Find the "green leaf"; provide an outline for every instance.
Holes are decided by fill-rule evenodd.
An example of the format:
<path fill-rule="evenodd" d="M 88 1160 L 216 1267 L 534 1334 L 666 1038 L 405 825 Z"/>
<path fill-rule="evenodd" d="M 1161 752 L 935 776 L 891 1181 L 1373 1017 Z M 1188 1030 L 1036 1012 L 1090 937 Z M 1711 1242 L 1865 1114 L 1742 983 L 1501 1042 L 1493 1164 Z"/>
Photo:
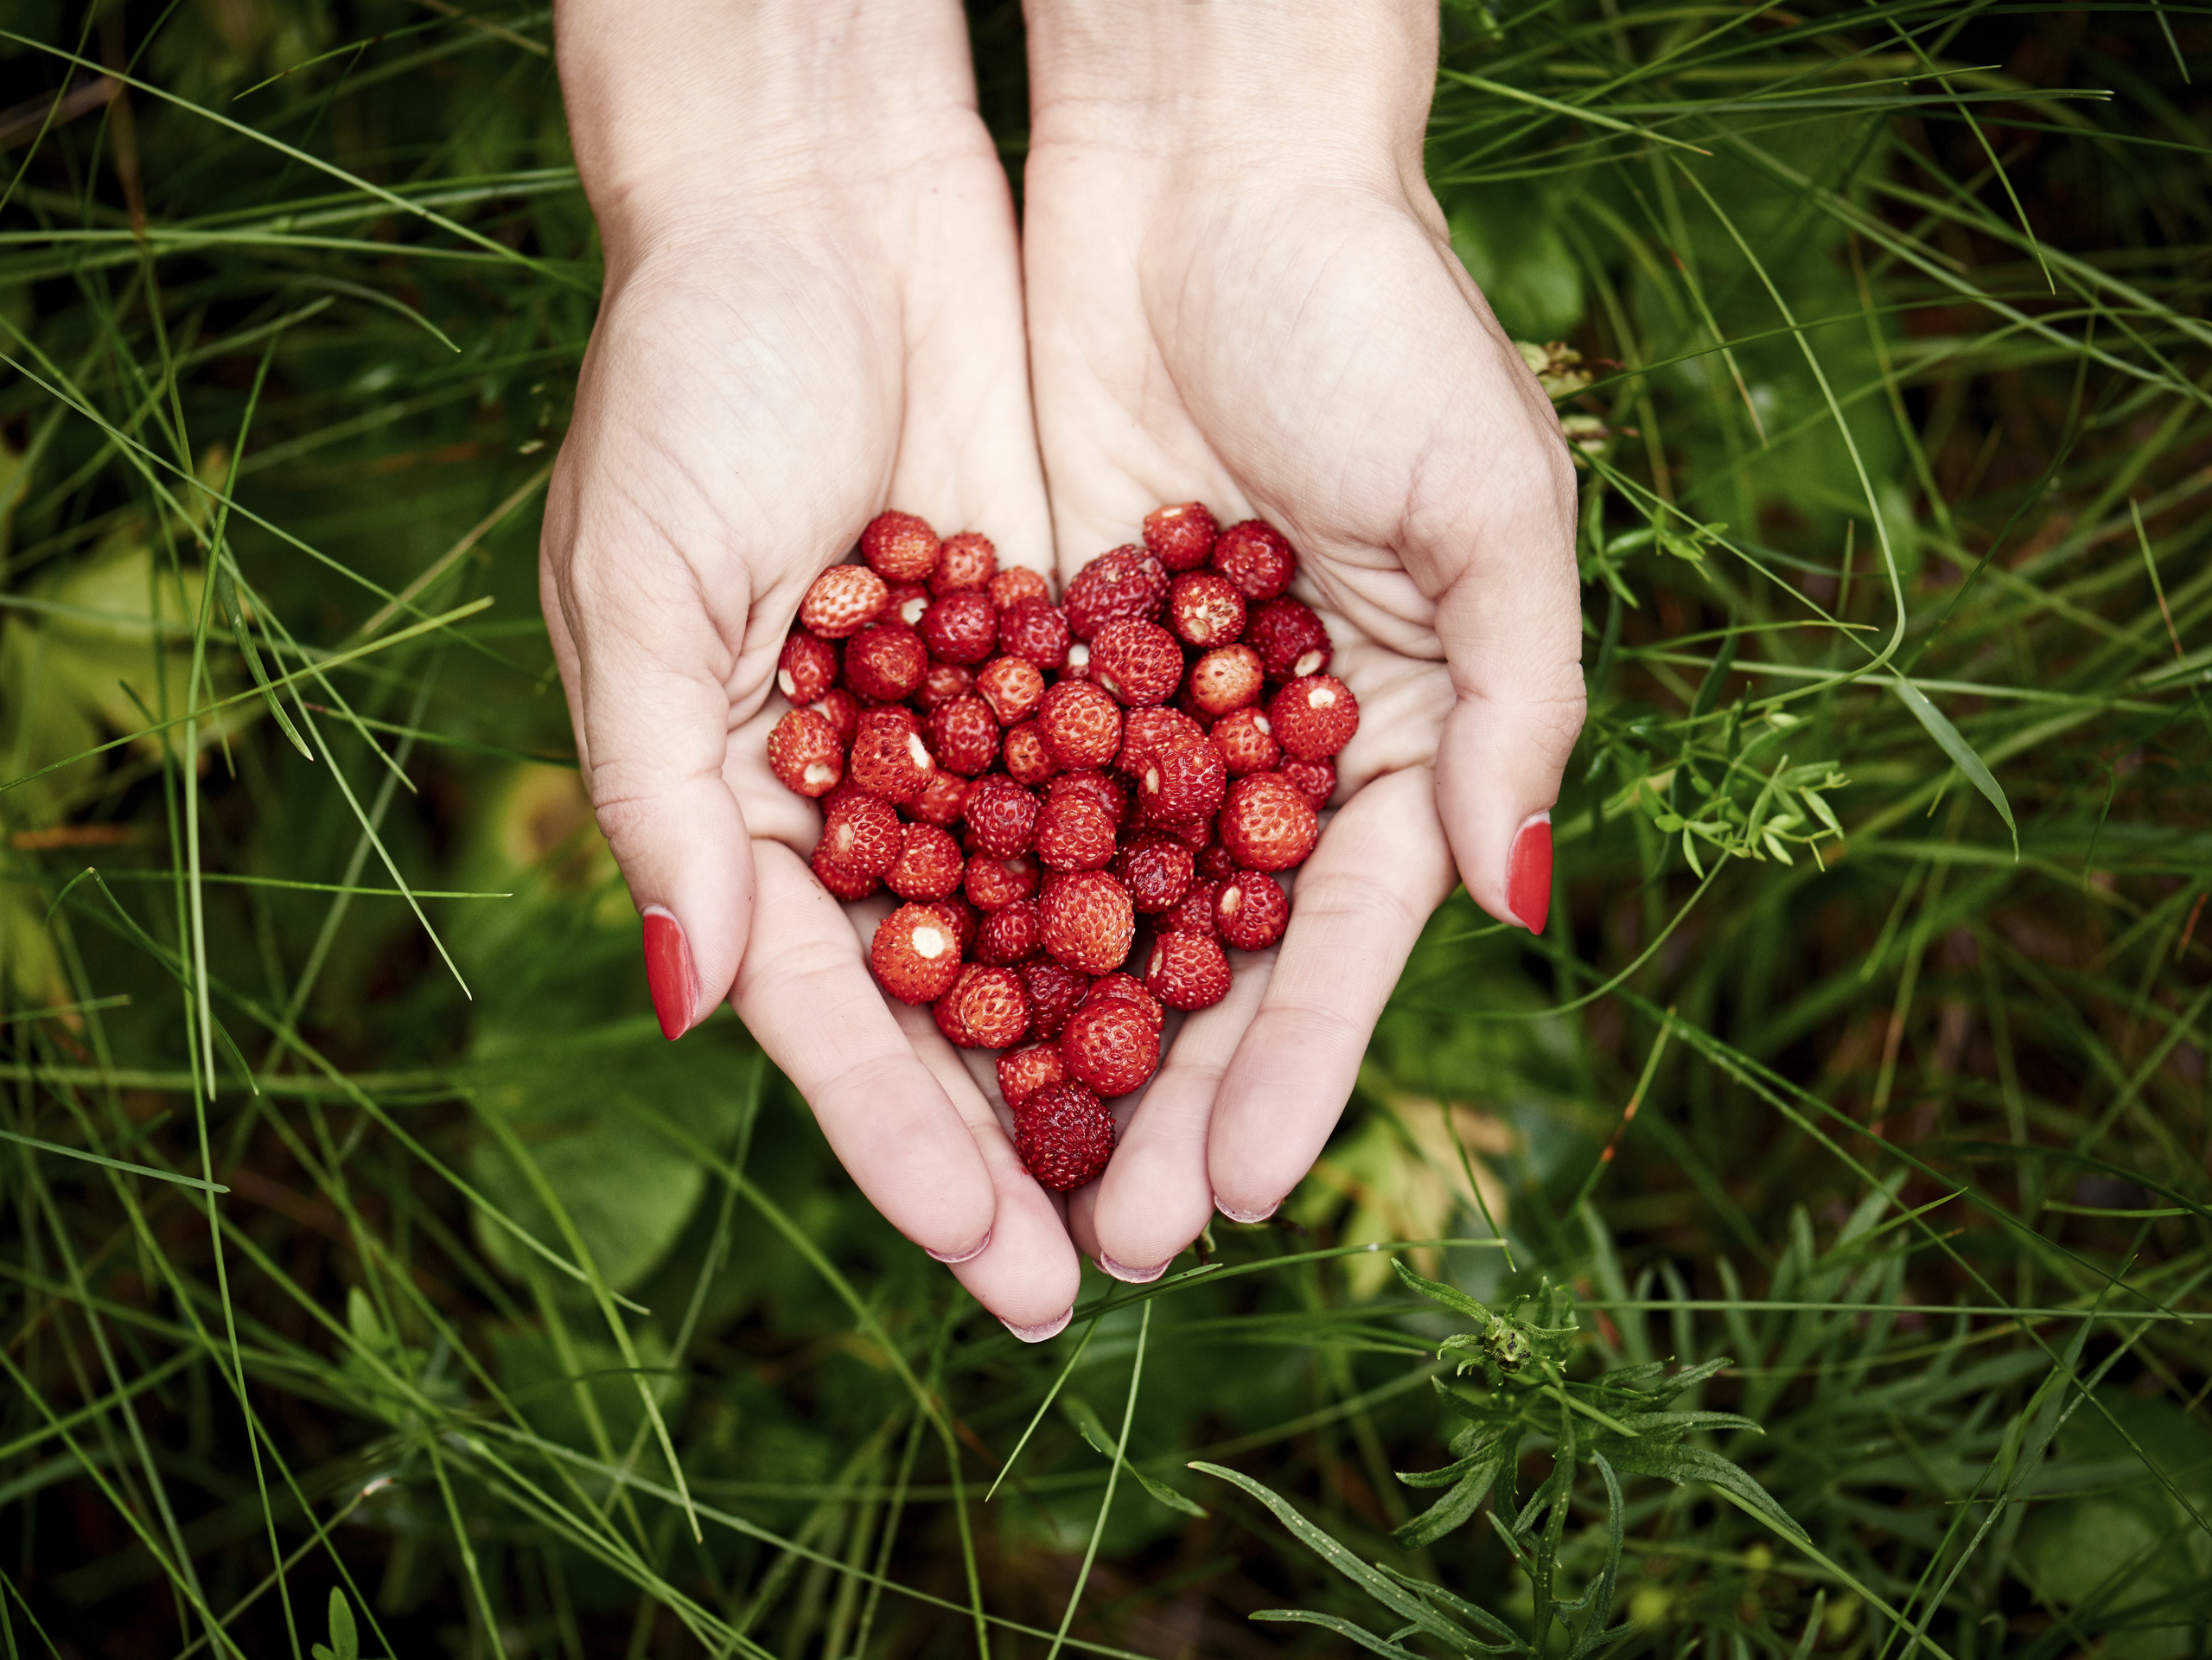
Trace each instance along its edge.
<path fill-rule="evenodd" d="M 356 1625 L 342 1589 L 334 1587 L 330 1592 L 328 1606 L 328 1619 L 332 1650 L 338 1660 L 359 1660 L 359 1641 Z"/>
<path fill-rule="evenodd" d="M 1392 1536 L 1395 1542 L 1408 1548 L 1420 1548 L 1458 1528 L 1472 1517 L 1486 1495 L 1502 1459 L 1501 1450 L 1493 1450 L 1478 1466 L 1463 1477 L 1444 1497 L 1422 1514 L 1397 1529 Z"/>
<path fill-rule="evenodd" d="M 1699 1481 L 1725 1490 L 1788 1538 L 1809 1542 L 1809 1536 L 1756 1479 L 1732 1461 L 1702 1448 L 1641 1440 L 1606 1449 L 1623 1473 L 1653 1476 L 1679 1484 Z"/>
<path fill-rule="evenodd" d="M 1425 1278 L 1406 1266 L 1402 1260 L 1393 1256 L 1391 1260 L 1393 1267 L 1404 1283 L 1418 1293 L 1475 1319 L 1485 1321 L 1492 1318 L 1491 1312 L 1486 1306 L 1453 1286 Z"/>
<path fill-rule="evenodd" d="M 1087 1443 L 1110 1459 L 1119 1459 L 1120 1467 L 1157 1502 L 1169 1508 L 1199 1518 L 1209 1513 L 1189 1497 L 1138 1469 L 1119 1452 L 1114 1439 L 1107 1431 L 1093 1406 L 1071 1392 L 1061 1398 L 1062 1409 Z"/>
<path fill-rule="evenodd" d="M 1392 1660 L 1422 1660 L 1418 1655 L 1342 1617 L 1304 1610 L 1277 1609 L 1257 1611 L 1250 1616 L 1251 1619 L 1307 1624 L 1328 1629 L 1375 1653 L 1387 1657 Z"/>
<path fill-rule="evenodd" d="M 2018 855 L 2018 827 L 2005 794 L 1992 773 L 1956 728 L 1916 686 L 1901 679 L 1893 686 L 1901 699 L 1980 793 L 1992 803 L 2011 834 L 2015 858 Z"/>

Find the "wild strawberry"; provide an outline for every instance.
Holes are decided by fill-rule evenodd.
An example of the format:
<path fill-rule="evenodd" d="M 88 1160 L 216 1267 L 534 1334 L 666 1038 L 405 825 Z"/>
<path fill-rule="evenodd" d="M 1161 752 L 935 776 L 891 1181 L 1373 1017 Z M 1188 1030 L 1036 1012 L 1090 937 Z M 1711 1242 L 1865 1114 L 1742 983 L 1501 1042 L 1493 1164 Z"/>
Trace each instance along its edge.
<path fill-rule="evenodd" d="M 1047 800 L 1055 800 L 1070 794 L 1083 794 L 1096 801 L 1118 826 L 1123 822 L 1128 809 L 1128 797 L 1120 786 L 1108 774 L 1093 769 L 1067 773 L 1054 778 L 1047 787 Z"/>
<path fill-rule="evenodd" d="M 1043 1086 L 1029 1095 L 1016 1113 L 1016 1149 L 1028 1172 L 1047 1191 L 1066 1192 L 1097 1179 L 1111 1159 L 1114 1136 L 1113 1119 L 1095 1094 L 1078 1083 L 1064 1082 Z"/>
<path fill-rule="evenodd" d="M 926 580 L 938 562 L 940 541 L 932 527 L 915 514 L 893 510 L 879 514 L 862 532 L 860 549 L 869 565 L 887 582 L 917 582 Z"/>
<path fill-rule="evenodd" d="M 1317 810 L 1326 805 L 1336 788 L 1337 776 L 1333 760 L 1323 759 L 1317 761 L 1285 760 L 1279 769 L 1283 776 Z"/>
<path fill-rule="evenodd" d="M 980 664 L 991 655 L 996 642 L 996 615 L 986 595 L 979 590 L 963 589 L 940 597 L 923 616 L 920 629 L 932 654 L 940 661 L 966 666 Z"/>
<path fill-rule="evenodd" d="M 1125 997 L 1087 998 L 1067 1020 L 1058 1042 L 1067 1074 L 1106 1098 L 1125 1095 L 1141 1086 L 1157 1069 L 1161 1031 L 1139 1004 Z"/>
<path fill-rule="evenodd" d="M 1088 682 L 1063 680 L 1050 687 L 1042 697 L 1036 717 L 1041 735 L 1055 759 L 1070 770 L 1102 767 L 1111 761 L 1119 747 L 1122 725 L 1121 709 L 1105 690 Z"/>
<path fill-rule="evenodd" d="M 1219 942 L 1208 935 L 1186 933 L 1162 935 L 1157 939 L 1145 967 L 1144 986 L 1167 1007 L 1189 1012 L 1212 1006 L 1227 996 L 1231 982 L 1229 965 Z"/>
<path fill-rule="evenodd" d="M 928 908 L 937 913 L 954 935 L 961 955 L 965 959 L 972 954 L 979 930 L 980 912 L 957 897 L 932 903 Z"/>
<path fill-rule="evenodd" d="M 1264 689 L 1264 667 L 1259 654 L 1248 645 L 1234 644 L 1207 652 L 1190 670 L 1189 686 L 1191 700 L 1204 717 L 1216 718 L 1258 702 Z"/>
<path fill-rule="evenodd" d="M 902 848 L 902 829 L 896 810 L 886 800 L 857 790 L 841 795 L 828 809 L 819 845 L 838 865 L 856 876 L 864 875 L 872 884 L 880 881 L 897 861 Z"/>
<path fill-rule="evenodd" d="M 835 643 L 801 630 L 794 632 L 787 639 L 780 654 L 776 681 L 778 689 L 794 706 L 813 703 L 834 685 L 839 670 L 839 652 Z"/>
<path fill-rule="evenodd" d="M 918 798 L 906 809 L 915 820 L 947 829 L 961 820 L 970 784 L 967 780 L 940 769 L 934 774 Z"/>
<path fill-rule="evenodd" d="M 1049 601 L 1050 585 L 1044 575 L 1026 567 L 1013 566 L 1001 571 L 989 580 L 985 590 L 994 606 L 1002 613 L 1018 600 L 1030 598 Z"/>
<path fill-rule="evenodd" d="M 1138 545 L 1127 545 L 1098 556 L 1084 566 L 1068 585 L 1063 603 L 1072 633 L 1077 640 L 1090 641 L 1106 622 L 1128 618 L 1151 619 L 1157 611 L 1168 591 L 1167 573 L 1158 559 Z"/>
<path fill-rule="evenodd" d="M 1124 718 L 1122 743 L 1114 763 L 1117 769 L 1131 776 L 1140 774 L 1149 752 L 1184 741 L 1200 739 L 1205 736 L 1204 729 L 1189 716 L 1178 710 L 1160 705 L 1128 711 Z"/>
<path fill-rule="evenodd" d="M 986 537 L 973 532 L 963 532 L 946 539 L 941 545 L 939 559 L 929 578 L 932 592 L 941 597 L 958 591 L 983 590 L 997 572 L 997 557 L 994 544 Z"/>
<path fill-rule="evenodd" d="M 1190 571 L 1206 562 L 1218 532 L 1217 520 L 1202 504 L 1195 501 L 1175 506 L 1162 506 L 1146 515 L 1142 524 L 1144 544 L 1169 572 Z"/>
<path fill-rule="evenodd" d="M 1007 859 L 1028 852 L 1033 844 L 1039 806 L 1036 795 L 1005 775 L 991 774 L 978 780 L 969 792 L 963 814 L 978 850 L 995 859 Z"/>
<path fill-rule="evenodd" d="M 1291 903 L 1273 878 L 1256 872 L 1240 872 L 1222 884 L 1214 909 L 1217 929 L 1227 942 L 1240 949 L 1255 951 L 1267 948 L 1280 941 L 1287 923 Z"/>
<path fill-rule="evenodd" d="M 1151 827 L 1158 833 L 1175 838 L 1189 848 L 1195 856 L 1202 852 L 1214 840 L 1214 827 L 1211 818 L 1202 818 L 1187 823 L 1161 825 Z"/>
<path fill-rule="evenodd" d="M 1332 655 L 1332 644 L 1321 618 L 1309 606 L 1284 596 L 1269 601 L 1254 610 L 1246 629 L 1243 641 L 1259 653 L 1267 674 L 1273 679 L 1288 680 L 1319 674 L 1327 668 Z"/>
<path fill-rule="evenodd" d="M 985 700 L 976 696 L 962 696 L 941 706 L 930 713 L 928 726 L 930 746 L 941 768 L 972 779 L 985 770 L 998 753 L 999 728 Z"/>
<path fill-rule="evenodd" d="M 963 967 L 956 936 L 936 906 L 906 903 L 879 923 L 870 946 L 870 964 L 878 980 L 893 999 L 913 1005 L 934 1002 L 951 989 Z"/>
<path fill-rule="evenodd" d="M 919 634 L 901 623 L 877 623 L 868 626 L 851 639 L 843 655 L 845 682 L 861 698 L 875 702 L 896 702 L 909 697 L 918 688 L 928 667 L 928 653 Z"/>
<path fill-rule="evenodd" d="M 1191 882 L 1182 898 L 1156 918 L 1153 925 L 1156 935 L 1188 933 L 1204 935 L 1214 934 L 1219 927 L 1216 913 L 1218 897 L 1224 884 L 1221 878 L 1206 877 L 1202 872 Z"/>
<path fill-rule="evenodd" d="M 925 583 L 889 583 L 886 603 L 881 620 L 896 622 L 908 628 L 917 629 L 934 600 Z"/>
<path fill-rule="evenodd" d="M 1034 786 L 1043 783 L 1061 769 L 1045 745 L 1036 722 L 1030 719 L 1008 729 L 1004 735 L 1003 748 L 1007 772 L 1024 785 Z"/>
<path fill-rule="evenodd" d="M 913 699 L 914 705 L 923 713 L 929 713 L 959 699 L 971 695 L 973 690 L 974 675 L 971 669 L 956 664 L 932 662 Z"/>
<path fill-rule="evenodd" d="M 998 642 L 1001 651 L 1031 663 L 1043 673 L 1056 673 L 1067 664 L 1070 637 L 1067 616 L 1042 597 L 1017 598 L 998 613 Z"/>
<path fill-rule="evenodd" d="M 965 967 L 947 998 L 953 1004 L 953 1018 L 969 1036 L 970 1046 L 996 1050 L 1007 1048 L 1019 1040 L 1030 1028 L 1030 1012 L 1019 977 L 1010 967 L 972 963 Z"/>
<path fill-rule="evenodd" d="M 1138 833 L 1122 846 L 1108 868 L 1129 889 L 1135 910 L 1143 916 L 1163 912 L 1176 903 L 1187 891 L 1195 875 L 1195 857 L 1191 849 L 1173 837 L 1153 830 Z"/>
<path fill-rule="evenodd" d="M 837 786 L 844 774 L 844 756 L 833 727 L 826 718 L 811 709 L 794 708 L 780 718 L 768 739 L 768 753 L 772 770 L 785 787 L 801 795 L 819 798 Z"/>
<path fill-rule="evenodd" d="M 967 900 L 985 914 L 1035 896 L 1040 886 L 1040 869 L 1034 859 L 1024 853 L 1004 859 L 980 852 L 969 859 L 964 876 L 964 892 Z"/>
<path fill-rule="evenodd" d="M 1065 662 L 1058 676 L 1061 680 L 1087 680 L 1090 679 L 1090 648 L 1087 642 L 1076 640 L 1069 645 Z"/>
<path fill-rule="evenodd" d="M 1359 728 L 1357 700 L 1342 681 L 1326 674 L 1296 679 L 1282 687 L 1268 707 L 1274 736 L 1286 755 L 1296 760 L 1319 761 L 1340 752 Z"/>
<path fill-rule="evenodd" d="M 1025 961 L 1017 967 L 1032 1011 L 1032 1030 L 1037 1038 L 1048 1040 L 1057 1038 L 1068 1018 L 1081 1002 L 1091 983 L 1089 977 L 1046 956 Z"/>
<path fill-rule="evenodd" d="M 840 744 L 849 749 L 857 736 L 860 708 L 857 699 L 845 688 L 833 687 L 806 706 L 830 721 L 838 736 Z"/>
<path fill-rule="evenodd" d="M 1170 588 L 1167 607 L 1167 623 L 1182 640 L 1203 650 L 1234 643 L 1244 632 L 1246 608 L 1243 594 L 1231 581 L 1215 572 L 1193 571 L 1177 578 Z"/>
<path fill-rule="evenodd" d="M 1060 872 L 1102 870 L 1114 856 L 1117 822 L 1094 798 L 1075 793 L 1048 800 L 1037 816 L 1035 846 L 1038 859 L 1049 869 Z"/>
<path fill-rule="evenodd" d="M 1197 874 L 1199 878 L 1220 884 L 1225 882 L 1239 873 L 1240 868 L 1229 851 L 1217 840 L 1197 852 Z"/>
<path fill-rule="evenodd" d="M 979 1046 L 959 1018 L 958 1006 L 948 993 L 936 1000 L 932 1008 L 933 1018 L 940 1031 L 948 1041 L 960 1048 L 973 1048 Z"/>
<path fill-rule="evenodd" d="M 1183 671 L 1182 652 L 1174 635 L 1155 624 L 1138 618 L 1115 620 L 1101 626 L 1091 640 L 1090 678 L 1130 707 L 1160 704 L 1174 693 Z"/>
<path fill-rule="evenodd" d="M 1036 666 L 1020 658 L 1009 655 L 994 658 L 976 675 L 975 690 L 989 705 L 1001 726 L 1011 727 L 1034 715 L 1045 689 L 1042 674 Z"/>
<path fill-rule="evenodd" d="M 1221 752 L 1203 738 L 1189 739 L 1150 752 L 1137 776 L 1138 792 L 1149 823 L 1186 824 L 1210 817 L 1222 803 L 1227 780 L 1226 769 Z"/>
<path fill-rule="evenodd" d="M 1023 1101 L 1038 1089 L 1066 1082 L 1065 1068 L 1055 1043 L 1039 1042 L 1001 1053 L 997 1063 L 1000 1090 L 1008 1105 L 1018 1112 Z"/>
<path fill-rule="evenodd" d="M 1273 769 L 1280 759 L 1280 747 L 1274 740 L 1267 717 L 1256 707 L 1241 707 L 1218 719 L 1208 734 L 1214 747 L 1221 752 L 1229 776 L 1233 779 Z"/>
<path fill-rule="evenodd" d="M 823 571 L 809 588 L 801 603 L 799 619 L 809 631 L 825 639 L 844 638 L 855 633 L 881 612 L 889 595 L 883 578 L 864 566 L 838 564 Z"/>
<path fill-rule="evenodd" d="M 904 826 L 899 856 L 885 876 L 885 885 L 905 900 L 931 902 L 944 900 L 959 889 L 966 863 L 955 840 L 946 829 L 927 822 L 912 822 Z"/>
<path fill-rule="evenodd" d="M 848 762 L 849 776 L 859 788 L 888 801 L 904 803 L 916 800 L 936 769 L 935 763 L 916 728 L 911 712 L 902 708 L 878 706 L 861 713 Z"/>
<path fill-rule="evenodd" d="M 985 964 L 1004 967 L 1018 964 L 1036 954 L 1039 949 L 1039 916 L 1036 901 L 1019 900 L 991 911 L 978 927 L 975 958 Z"/>
<path fill-rule="evenodd" d="M 1236 585 L 1247 599 L 1254 602 L 1272 599 L 1284 591 L 1297 572 L 1297 555 L 1282 533 L 1261 520 L 1250 520 L 1230 527 L 1220 533 L 1210 555 L 1213 568 Z"/>
<path fill-rule="evenodd" d="M 1088 1004 L 1117 998 L 1139 1009 L 1155 1033 L 1163 1031 L 1164 1019 L 1163 1007 L 1135 975 L 1119 970 L 1093 980 L 1082 1002 Z"/>
<path fill-rule="evenodd" d="M 1061 962 L 1087 974 L 1101 974 L 1119 967 L 1128 954 L 1134 930 L 1134 911 L 1127 889 L 1101 871 L 1055 874 L 1044 884 L 1041 905 L 1041 942 L 1048 953 Z"/>
<path fill-rule="evenodd" d="M 1241 868 L 1272 872 L 1293 868 L 1310 854 L 1319 833 L 1316 808 L 1279 773 L 1261 773 L 1240 780 L 1228 788 L 1216 827 L 1222 845 Z"/>

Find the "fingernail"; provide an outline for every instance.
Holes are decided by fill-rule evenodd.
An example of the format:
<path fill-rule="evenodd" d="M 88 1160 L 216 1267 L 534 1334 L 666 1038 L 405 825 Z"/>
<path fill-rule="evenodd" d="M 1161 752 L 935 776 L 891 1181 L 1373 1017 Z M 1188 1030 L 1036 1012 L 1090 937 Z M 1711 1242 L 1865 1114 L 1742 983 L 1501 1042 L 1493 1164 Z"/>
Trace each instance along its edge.
<path fill-rule="evenodd" d="M 1508 879 L 1508 905 L 1514 916 L 1533 934 L 1541 935 L 1547 922 L 1552 884 L 1552 841 L 1549 811 L 1533 815 L 1518 830 L 1509 856 Z"/>
<path fill-rule="evenodd" d="M 991 1230 L 987 1230 L 980 1241 L 966 1250 L 954 1254 L 942 1254 L 925 1248 L 925 1253 L 936 1261 L 950 1266 L 962 1264 L 980 1255 L 991 1244 Z"/>
<path fill-rule="evenodd" d="M 1241 1223 L 1254 1223 L 1266 1221 L 1279 1207 L 1279 1200 L 1263 1208 L 1248 1212 L 1239 1210 L 1224 1203 L 1217 1195 L 1214 1200 L 1217 1210 L 1229 1220 Z"/>
<path fill-rule="evenodd" d="M 1038 1344 L 1048 1340 L 1061 1332 L 1071 1321 L 1074 1310 L 1072 1304 L 1068 1309 L 1055 1319 L 1033 1326 L 1021 1326 L 1002 1319 L 1002 1323 L 1011 1334 L 1024 1343 Z"/>
<path fill-rule="evenodd" d="M 1133 1284 L 1146 1284 L 1159 1279 L 1171 1264 L 1172 1259 L 1149 1268 L 1132 1268 L 1122 1264 L 1101 1251 L 1094 1260 L 1101 1270 L 1120 1281 Z"/>
<path fill-rule="evenodd" d="M 691 1028 L 697 1003 L 698 976 L 681 925 L 666 908 L 656 904 L 646 907 L 643 912 L 643 943 L 650 993 L 664 1037 L 673 1042 Z"/>

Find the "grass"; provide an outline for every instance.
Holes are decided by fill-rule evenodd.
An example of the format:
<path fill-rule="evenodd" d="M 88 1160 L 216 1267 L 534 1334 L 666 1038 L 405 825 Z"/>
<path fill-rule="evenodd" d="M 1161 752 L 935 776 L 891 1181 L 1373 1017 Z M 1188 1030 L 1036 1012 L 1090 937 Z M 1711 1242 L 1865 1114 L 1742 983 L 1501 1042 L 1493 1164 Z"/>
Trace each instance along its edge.
<path fill-rule="evenodd" d="M 535 511 L 590 322 L 596 251 L 563 142 L 545 14 L 245 0 L 223 7 L 17 8 L 0 40 L 0 103 L 47 99 L 105 64 L 130 90 L 0 139 L 0 1633 L 14 1655 L 940 1655 L 1540 1652 L 1550 1656 L 2179 1658 L 2212 1646 L 2212 1214 L 2206 1029 L 2212 1004 L 2212 431 L 2203 14 L 2188 8 L 1450 3 L 1430 162 L 1457 246 L 1517 338 L 1567 343 L 1546 366 L 1586 452 L 1583 546 L 1593 713 L 1559 810 L 1555 926 L 1533 948 L 1454 900 L 1431 924 L 1384 1020 L 1342 1130 L 1278 1227 L 1227 1228 L 1150 1288 L 1091 1280 L 1067 1337 L 1018 1346 L 856 1198 L 786 1084 L 726 1015 L 673 1049 L 659 1042 L 635 967 L 635 923 L 583 807 L 533 594 Z M 1016 15 L 976 16 L 985 105 L 1017 170 L 1024 115 Z"/>

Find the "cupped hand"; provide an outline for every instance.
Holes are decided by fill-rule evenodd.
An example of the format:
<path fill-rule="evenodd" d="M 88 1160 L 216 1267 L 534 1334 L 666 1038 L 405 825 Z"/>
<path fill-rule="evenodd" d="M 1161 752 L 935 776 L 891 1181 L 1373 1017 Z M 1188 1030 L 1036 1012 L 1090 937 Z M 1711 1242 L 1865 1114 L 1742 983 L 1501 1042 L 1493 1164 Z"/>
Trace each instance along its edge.
<path fill-rule="evenodd" d="M 674 1038 L 726 999 L 809 1101 L 836 1154 L 872 1203 L 906 1235 L 945 1261 L 985 1306 L 1018 1329 L 1049 1327 L 1073 1304 L 1080 1268 L 1058 1205 L 1024 1173 L 985 1094 L 923 1011 L 888 1006 L 869 973 L 864 944 L 878 912 L 838 905 L 807 870 L 820 814 L 776 782 L 766 763 L 778 653 L 807 585 L 887 503 L 994 538 L 1005 560 L 1045 565 L 1049 533 L 1028 399 L 1016 231 L 1004 172 L 972 105 L 957 8 L 929 39 L 880 44 L 909 93 L 897 111 L 845 108 L 844 95 L 806 85 L 812 49 L 824 80 L 849 75 L 866 99 L 866 51 L 817 13 L 767 56 L 777 81 L 755 86 L 692 65 L 711 33 L 641 48 L 654 22 L 576 3 L 562 13 L 561 62 L 581 167 L 608 247 L 607 285 L 547 503 L 541 592 L 597 818 L 642 913 L 657 1011 Z M 654 66 L 650 112 L 626 105 L 633 82 L 607 70 L 607 53 L 642 51 Z M 735 109 L 761 112 L 760 131 L 692 132 Z M 704 168 L 686 167 L 685 142 L 708 151 Z"/>
<path fill-rule="evenodd" d="M 1197 498 L 1227 521 L 1257 514 L 1284 530 L 1303 558 L 1295 594 L 1322 613 L 1362 714 L 1318 848 L 1297 876 L 1291 923 L 1275 951 L 1241 958 L 1228 999 L 1185 1022 L 1100 1182 L 1071 1203 L 1070 1231 L 1112 1274 L 1148 1280 L 1202 1229 L 1214 1208 L 1247 1222 L 1269 1215 L 1313 1163 L 1347 1101 L 1371 1031 L 1425 919 L 1459 880 L 1494 917 L 1541 929 L 1550 896 L 1549 810 L 1584 716 L 1573 471 L 1551 405 L 1457 258 L 1421 171 L 1420 137 L 1434 67 L 1433 5 L 1425 53 L 1392 77 L 1320 61 L 1329 84 L 1375 91 L 1332 130 L 1328 91 L 1308 102 L 1292 58 L 1268 93 L 1240 106 L 1232 72 L 1195 91 L 1183 78 L 1236 61 L 1165 8 L 1121 70 L 1078 22 L 1032 46 L 1035 122 L 1025 178 L 1024 249 L 1034 394 L 1062 573 L 1130 535 L 1153 504 Z M 1297 44 L 1289 22 L 1241 57 Z"/>

